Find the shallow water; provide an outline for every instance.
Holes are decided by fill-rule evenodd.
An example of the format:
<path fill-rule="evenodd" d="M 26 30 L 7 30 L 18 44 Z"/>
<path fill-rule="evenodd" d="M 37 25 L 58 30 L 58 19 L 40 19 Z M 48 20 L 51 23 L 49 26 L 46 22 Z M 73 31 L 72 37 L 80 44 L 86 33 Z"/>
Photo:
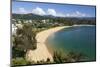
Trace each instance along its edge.
<path fill-rule="evenodd" d="M 54 34 L 49 36 L 46 42 L 47 42 L 50 47 L 51 45 L 53 49 L 54 48 L 59 51 L 61 49 L 65 51 L 65 52 L 72 51 L 76 52 L 80 52 L 86 55 L 87 57 L 88 55 L 89 60 L 95 60 L 96 50 L 96 26 L 73 26 L 75 27 L 65 28 L 59 31 Z"/>

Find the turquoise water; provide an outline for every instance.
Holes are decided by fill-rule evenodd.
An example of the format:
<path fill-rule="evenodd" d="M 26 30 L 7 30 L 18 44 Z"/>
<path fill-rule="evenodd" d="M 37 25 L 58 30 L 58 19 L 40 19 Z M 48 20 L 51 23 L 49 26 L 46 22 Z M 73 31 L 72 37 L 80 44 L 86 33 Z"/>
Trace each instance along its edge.
<path fill-rule="evenodd" d="M 48 43 L 48 45 L 52 46 L 56 49 L 58 50 L 62 49 L 66 52 L 67 51 L 71 51 L 80 52 L 86 55 L 87 57 L 88 55 L 89 60 L 95 60 L 96 50 L 96 26 L 73 26 L 75 27 L 65 28 L 59 31 L 54 34 L 49 36 L 46 42 Z"/>

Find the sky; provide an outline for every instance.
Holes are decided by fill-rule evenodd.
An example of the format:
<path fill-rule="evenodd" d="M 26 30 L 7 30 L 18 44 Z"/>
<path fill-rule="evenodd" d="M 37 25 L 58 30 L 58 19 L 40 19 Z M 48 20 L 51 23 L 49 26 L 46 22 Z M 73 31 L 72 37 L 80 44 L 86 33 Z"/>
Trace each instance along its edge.
<path fill-rule="evenodd" d="M 43 3 L 29 2 L 20 2 L 16 1 L 18 2 L 14 1 L 12 3 L 12 13 L 23 14 L 31 13 L 39 15 L 49 15 L 63 17 L 95 17 L 95 13 L 96 9 L 95 11 L 95 6 L 88 6 L 84 5 L 83 7 L 83 5 L 79 5 L 65 4 L 61 4 L 47 3 Z"/>

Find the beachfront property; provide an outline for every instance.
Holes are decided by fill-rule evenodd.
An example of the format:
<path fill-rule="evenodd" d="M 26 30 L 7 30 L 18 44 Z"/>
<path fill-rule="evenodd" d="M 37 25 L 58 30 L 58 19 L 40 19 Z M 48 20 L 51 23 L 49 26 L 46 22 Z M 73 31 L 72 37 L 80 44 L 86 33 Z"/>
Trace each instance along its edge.
<path fill-rule="evenodd" d="M 96 34 L 96 21 L 95 10 L 95 6 L 89 6 L 64 4 L 56 4 L 42 3 L 26 2 L 12 1 L 12 59 L 11 57 L 12 66 L 29 65 L 48 64 L 63 63 L 87 61 L 95 61 L 96 56 L 95 52 L 96 54 L 95 48 L 96 50 L 96 40 L 95 42 Z"/>

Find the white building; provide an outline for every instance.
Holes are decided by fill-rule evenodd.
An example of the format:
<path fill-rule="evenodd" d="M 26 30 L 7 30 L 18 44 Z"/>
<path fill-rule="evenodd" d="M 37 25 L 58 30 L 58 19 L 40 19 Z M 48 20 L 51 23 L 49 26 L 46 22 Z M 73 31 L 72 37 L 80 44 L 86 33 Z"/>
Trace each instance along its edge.
<path fill-rule="evenodd" d="M 12 25 L 12 34 L 16 34 L 16 30 L 17 28 L 13 23 Z"/>

